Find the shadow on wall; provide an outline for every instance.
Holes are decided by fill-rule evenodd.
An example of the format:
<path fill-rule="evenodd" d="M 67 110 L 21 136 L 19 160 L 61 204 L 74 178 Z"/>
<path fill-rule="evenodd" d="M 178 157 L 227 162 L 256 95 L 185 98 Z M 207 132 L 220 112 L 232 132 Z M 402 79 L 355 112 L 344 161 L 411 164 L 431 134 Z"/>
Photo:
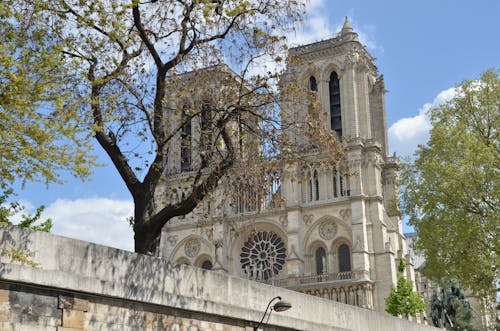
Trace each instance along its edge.
<path fill-rule="evenodd" d="M 33 260 L 35 254 L 31 237 L 32 231 L 23 229 L 14 225 L 2 225 L 0 228 L 6 230 L 1 232 L 0 249 L 0 279 L 5 274 L 11 271 L 11 267 L 7 266 L 11 263 L 15 263 L 19 264 L 28 265 L 32 267 L 36 267 L 40 265 Z M 13 231 L 11 230 L 19 230 L 14 233 L 20 233 L 16 238 L 12 235 Z"/>

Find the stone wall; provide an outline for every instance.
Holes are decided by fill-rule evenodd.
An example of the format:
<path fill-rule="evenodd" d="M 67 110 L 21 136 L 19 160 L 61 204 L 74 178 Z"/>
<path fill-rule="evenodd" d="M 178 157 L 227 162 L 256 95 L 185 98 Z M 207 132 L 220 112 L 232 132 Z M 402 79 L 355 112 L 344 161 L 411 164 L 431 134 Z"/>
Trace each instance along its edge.
<path fill-rule="evenodd" d="M 183 265 L 175 266 L 165 260 L 44 233 L 8 226 L 0 228 L 0 331 L 47 330 L 65 331 L 88 330 L 177 330 L 181 331 L 210 330 L 250 330 L 258 323 L 270 299 L 279 295 L 294 306 L 289 310 L 271 315 L 265 330 L 399 330 L 418 331 L 437 329 L 367 310 L 296 292 L 197 268 Z M 20 263 L 24 259 L 31 263 Z"/>

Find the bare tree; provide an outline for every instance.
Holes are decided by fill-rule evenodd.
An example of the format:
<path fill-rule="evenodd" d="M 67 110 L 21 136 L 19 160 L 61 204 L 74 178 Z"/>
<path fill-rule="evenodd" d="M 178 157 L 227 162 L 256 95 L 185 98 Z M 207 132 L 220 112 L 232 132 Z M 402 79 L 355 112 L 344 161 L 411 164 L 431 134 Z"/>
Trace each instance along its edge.
<path fill-rule="evenodd" d="M 50 2 L 32 0 L 41 24 L 62 48 L 66 65 L 74 77 L 79 79 L 74 91 L 88 115 L 89 123 L 99 144 L 109 156 L 134 200 L 135 207 L 133 224 L 136 252 L 151 253 L 163 226 L 174 217 L 192 212 L 208 192 L 212 192 L 228 172 L 268 161 L 279 154 L 281 162 L 294 153 L 279 133 L 288 126 L 280 119 L 277 64 L 282 62 L 285 47 L 284 36 L 302 16 L 304 6 L 301 0 L 209 0 L 131 1 L 97 0 L 88 2 L 75 0 L 57 0 Z M 173 170 L 173 154 L 190 147 L 190 160 L 185 159 L 184 170 L 188 171 L 189 192 L 176 201 L 163 201 L 159 189 L 168 171 Z M 199 123 L 198 136 L 190 138 L 192 123 Z M 320 127 L 310 123 L 311 128 Z"/>

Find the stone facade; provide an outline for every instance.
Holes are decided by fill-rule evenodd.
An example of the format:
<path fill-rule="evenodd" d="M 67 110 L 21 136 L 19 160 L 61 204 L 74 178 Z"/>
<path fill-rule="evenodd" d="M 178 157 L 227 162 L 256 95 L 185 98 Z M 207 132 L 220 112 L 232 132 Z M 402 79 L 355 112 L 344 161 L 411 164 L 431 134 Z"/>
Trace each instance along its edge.
<path fill-rule="evenodd" d="M 286 136 L 306 151 L 303 162 L 291 164 L 264 175 L 270 184 L 265 197 L 251 198 L 252 193 L 244 190 L 237 194 L 220 189 L 215 194 L 215 203 L 206 201 L 193 213 L 173 220 L 164 227 L 158 254 L 178 264 L 185 264 L 216 270 L 240 277 L 264 282 L 333 300 L 383 312 L 385 308 L 385 299 L 397 280 L 397 262 L 400 256 L 407 260 L 407 278 L 414 280 L 413 264 L 407 253 L 398 206 L 397 171 L 397 158 L 389 156 L 384 98 L 385 90 L 383 78 L 378 72 L 373 59 L 359 41 L 347 19 L 341 31 L 335 38 L 290 49 L 287 69 L 281 81 L 282 86 L 292 82 L 305 90 L 311 89 L 320 106 L 320 124 L 337 133 L 345 148 L 345 158 L 335 166 L 322 163 L 322 156 L 332 151 L 318 151 L 313 148 L 307 149 L 308 141 L 299 127 Z M 283 116 L 297 123 L 303 121 L 308 111 L 307 104 L 285 97 L 282 106 Z M 177 186 L 176 192 L 181 192 L 190 172 L 175 171 L 176 167 L 171 168 L 166 179 L 169 188 Z"/>
<path fill-rule="evenodd" d="M 292 308 L 283 312 L 273 312 L 267 322 L 260 329 L 279 331 L 290 330 L 328 331 L 351 330 L 389 331 L 394 330 L 421 331 L 437 329 L 372 311 L 220 273 L 184 265 L 175 265 L 163 259 L 134 253 L 41 232 L 36 232 L 12 226 L 2 226 L 0 230 L 0 330 L 5 331 L 143 331 L 157 330 L 180 331 L 250 331 L 260 321 L 270 299 L 279 296 L 291 304 Z M 24 259 L 12 258 L 21 255 L 29 258 L 29 263 Z"/>

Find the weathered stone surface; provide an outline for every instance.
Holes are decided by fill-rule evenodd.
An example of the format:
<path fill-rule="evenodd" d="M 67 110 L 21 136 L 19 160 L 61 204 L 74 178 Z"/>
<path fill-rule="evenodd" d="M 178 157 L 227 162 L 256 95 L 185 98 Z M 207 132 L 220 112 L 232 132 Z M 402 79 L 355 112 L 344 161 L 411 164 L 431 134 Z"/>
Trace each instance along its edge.
<path fill-rule="evenodd" d="M 84 325 L 85 314 L 83 311 L 77 310 L 68 309 L 64 309 L 63 311 L 62 318 L 62 326 L 72 328 L 78 328 L 82 329 Z"/>
<path fill-rule="evenodd" d="M 88 311 L 89 307 L 89 303 L 88 300 L 84 300 L 82 299 L 76 298 L 73 296 L 67 296 L 59 295 L 59 302 L 58 307 L 61 309 L 70 309 L 84 311 Z"/>
<path fill-rule="evenodd" d="M 293 308 L 284 312 L 272 314 L 269 320 L 269 330 L 363 330 L 384 331 L 397 330 L 420 331 L 436 329 L 357 307 L 342 304 L 328 300 L 231 276 L 187 266 L 173 266 L 168 261 L 40 232 L 36 232 L 9 226 L 0 228 L 0 238 L 9 237 L 11 246 L 17 244 L 34 253 L 34 262 L 40 263 L 38 268 L 5 262 L 0 264 L 0 284 L 9 284 L 9 301 L 12 308 L 9 312 L 9 322 L 3 322 L 7 331 L 10 324 L 15 325 L 15 330 L 56 330 L 57 326 L 43 325 L 56 321 L 64 321 L 58 326 L 94 330 L 188 330 L 192 326 L 199 330 L 207 329 L 205 322 L 210 330 L 242 330 L 258 323 L 269 300 L 278 295 L 292 304 Z M 60 296 L 72 296 L 77 300 L 88 300 L 88 311 L 60 309 Z M 5 242 L 0 240 L 0 252 Z"/>

